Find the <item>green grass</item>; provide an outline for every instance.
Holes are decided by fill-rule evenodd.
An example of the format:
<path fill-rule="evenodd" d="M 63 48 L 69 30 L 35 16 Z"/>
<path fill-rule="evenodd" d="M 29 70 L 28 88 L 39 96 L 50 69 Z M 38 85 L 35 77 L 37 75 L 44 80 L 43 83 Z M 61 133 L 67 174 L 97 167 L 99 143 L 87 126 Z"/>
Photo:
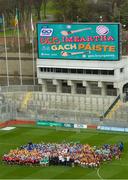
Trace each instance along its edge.
<path fill-rule="evenodd" d="M 9 37 L 7 36 L 11 37 L 9 36 L 14 36 L 16 33 L 15 34 L 13 29 L 11 30 L 12 29 L 8 30 L 6 28 L 6 36 Z M 0 36 L 3 37 L 4 36 L 4 32 L 2 31 L 0 31 Z M 3 29 L 2 28 L 2 30 L 3 30 Z"/>
<path fill-rule="evenodd" d="M 18 33 L 16 28 L 15 30 L 13 29 L 7 30 L 6 28 L 5 34 L 6 32 L 6 37 L 18 37 L 18 34 L 16 33 Z M 21 29 L 19 33 L 20 35 L 20 37 L 24 37 L 24 33 Z M 4 37 L 4 32 L 2 31 L 0 31 L 0 37 Z M 34 33 L 34 37 L 36 37 L 36 33 Z"/>
<path fill-rule="evenodd" d="M 99 178 L 106 179 L 128 179 L 128 175 L 127 171 L 128 167 L 128 134 L 124 133 L 113 133 L 87 130 L 79 132 L 77 131 L 67 131 L 67 129 L 59 130 L 54 129 L 56 128 L 28 127 L 23 127 L 17 126 L 16 129 L 9 131 L 4 131 L 0 130 L 0 159 L 3 154 L 8 152 L 11 149 L 13 149 L 30 141 L 34 143 L 38 143 L 42 141 L 47 142 L 61 142 L 65 140 L 68 141 L 80 141 L 80 143 L 88 143 L 92 145 L 102 145 L 106 143 L 113 144 L 123 140 L 125 149 L 123 154 L 121 160 L 116 160 L 102 164 L 99 169 L 84 168 L 78 167 L 73 167 L 75 168 L 69 167 L 56 166 L 44 167 L 35 167 L 19 166 L 15 165 L 11 166 L 12 165 L 6 165 L 0 162 L 0 179 L 95 179 L 101 179 Z"/>

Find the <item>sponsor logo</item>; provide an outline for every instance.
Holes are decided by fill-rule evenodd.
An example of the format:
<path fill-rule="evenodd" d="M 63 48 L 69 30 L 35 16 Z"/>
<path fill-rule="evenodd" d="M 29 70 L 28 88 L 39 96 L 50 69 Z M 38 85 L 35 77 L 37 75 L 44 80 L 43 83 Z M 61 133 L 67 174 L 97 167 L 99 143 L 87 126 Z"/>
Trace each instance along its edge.
<path fill-rule="evenodd" d="M 48 37 L 52 36 L 53 33 L 53 29 L 51 28 L 42 28 L 40 32 L 40 36 L 47 36 Z"/>
<path fill-rule="evenodd" d="M 105 35 L 109 33 L 109 29 L 105 26 L 103 25 L 99 25 L 98 27 L 97 25 L 96 32 L 100 35 Z"/>
<path fill-rule="evenodd" d="M 71 124 L 67 124 L 69 123 L 65 124 L 64 123 L 64 127 L 70 127 L 68 128 L 72 127 Z"/>
<path fill-rule="evenodd" d="M 74 124 L 74 128 L 85 128 L 86 130 L 87 126 L 86 124 L 85 124 Z"/>

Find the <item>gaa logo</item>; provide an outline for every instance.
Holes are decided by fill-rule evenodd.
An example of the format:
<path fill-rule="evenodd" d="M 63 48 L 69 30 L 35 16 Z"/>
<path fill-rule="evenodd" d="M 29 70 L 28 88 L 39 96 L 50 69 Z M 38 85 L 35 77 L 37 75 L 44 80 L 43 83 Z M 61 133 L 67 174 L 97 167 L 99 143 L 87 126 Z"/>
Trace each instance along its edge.
<path fill-rule="evenodd" d="M 52 36 L 53 30 L 52 28 L 42 28 L 40 32 L 40 36 Z"/>

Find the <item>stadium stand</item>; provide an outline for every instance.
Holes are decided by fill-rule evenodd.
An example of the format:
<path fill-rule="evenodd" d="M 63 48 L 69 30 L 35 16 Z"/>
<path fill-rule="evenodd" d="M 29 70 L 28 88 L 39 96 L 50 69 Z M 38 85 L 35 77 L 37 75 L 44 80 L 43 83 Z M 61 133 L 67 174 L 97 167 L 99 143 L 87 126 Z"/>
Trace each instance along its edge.
<path fill-rule="evenodd" d="M 128 105 L 127 102 L 123 102 L 122 98 L 117 97 L 113 96 L 105 96 L 91 95 L 89 96 L 80 94 L 56 93 L 45 93 L 41 92 L 39 87 L 31 87 L 29 86 L 21 87 L 19 92 L 18 86 L 13 89 L 5 87 L 6 92 L 2 92 L 4 88 L 1 90 L 1 99 L 2 103 L 0 106 L 0 118 L 1 122 L 12 119 L 36 120 L 40 119 L 43 120 L 77 123 L 82 123 L 100 125 L 98 124 L 116 125 L 121 126 L 123 121 L 123 126 L 127 126 L 128 113 L 127 109 Z M 111 109 L 107 115 L 105 114 L 111 106 Z"/>

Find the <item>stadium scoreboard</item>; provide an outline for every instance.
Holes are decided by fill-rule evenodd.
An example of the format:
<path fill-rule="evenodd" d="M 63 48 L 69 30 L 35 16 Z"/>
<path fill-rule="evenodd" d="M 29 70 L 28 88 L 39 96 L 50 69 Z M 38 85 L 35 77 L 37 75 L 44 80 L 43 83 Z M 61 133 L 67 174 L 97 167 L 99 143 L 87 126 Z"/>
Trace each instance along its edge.
<path fill-rule="evenodd" d="M 62 59 L 69 60 L 98 60 L 102 61 L 107 60 L 112 61 L 116 61 L 120 59 L 120 24 L 118 23 L 76 23 L 71 24 L 51 23 L 38 23 L 37 26 L 37 30 L 38 52 L 38 58 L 41 59 L 57 59 L 64 60 Z"/>

